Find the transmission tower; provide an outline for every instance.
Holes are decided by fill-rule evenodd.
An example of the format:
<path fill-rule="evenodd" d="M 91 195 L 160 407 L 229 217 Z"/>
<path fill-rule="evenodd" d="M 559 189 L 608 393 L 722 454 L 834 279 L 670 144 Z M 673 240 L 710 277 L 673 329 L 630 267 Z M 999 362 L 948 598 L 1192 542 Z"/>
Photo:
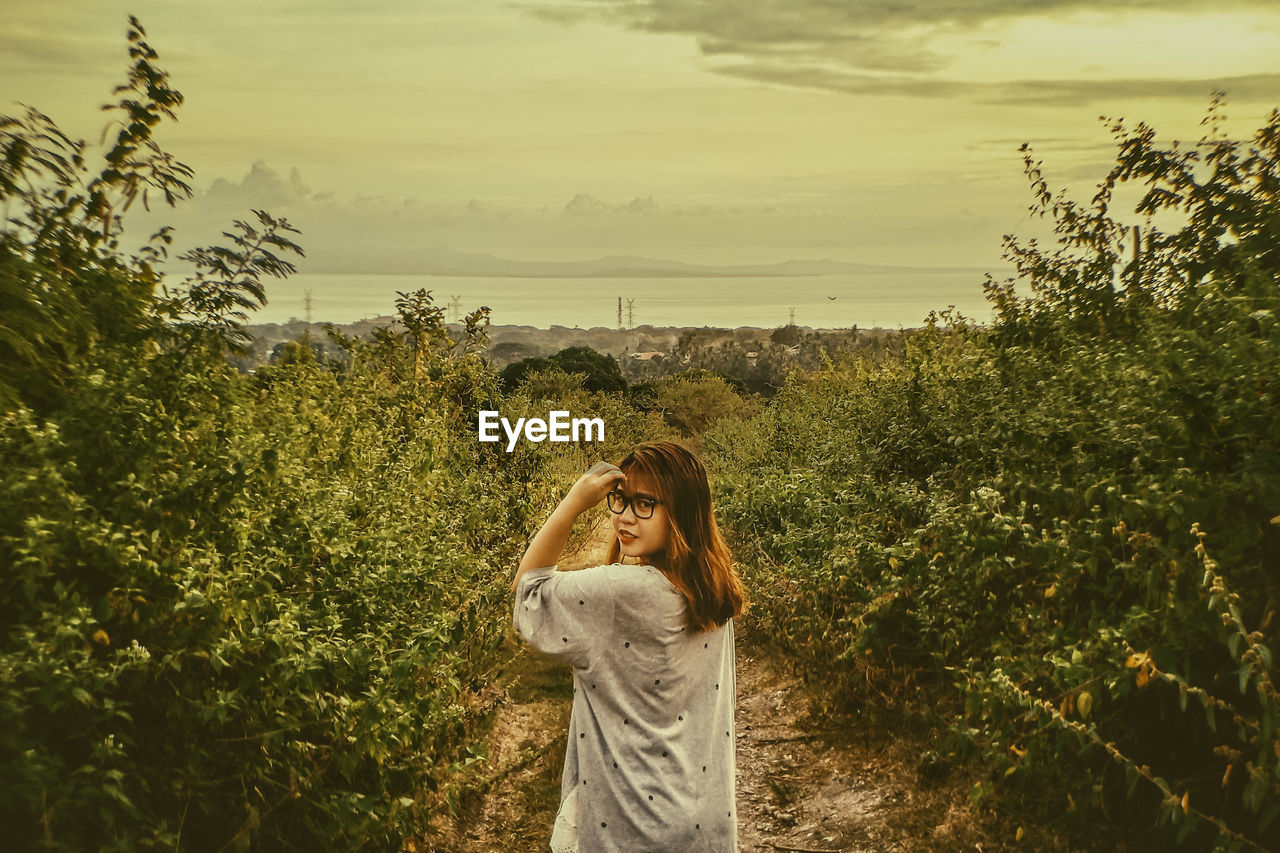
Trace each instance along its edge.
<path fill-rule="evenodd" d="M 634 329 L 633 308 L 634 299 L 627 299 L 627 309 L 628 329 Z"/>
<path fill-rule="evenodd" d="M 309 289 L 305 291 L 304 302 L 304 309 L 305 321 L 309 326 L 312 322 L 312 312 L 313 304 L 312 291 Z"/>
<path fill-rule="evenodd" d="M 450 305 L 453 312 L 454 323 L 461 322 L 461 302 L 462 296 L 456 294 L 451 297 Z"/>
<path fill-rule="evenodd" d="M 624 331 L 622 309 L 622 297 L 618 297 L 617 306 L 617 325 L 619 331 Z"/>
<path fill-rule="evenodd" d="M 795 325 L 795 307 L 791 306 L 789 309 L 789 320 L 788 325 L 793 326 Z"/>

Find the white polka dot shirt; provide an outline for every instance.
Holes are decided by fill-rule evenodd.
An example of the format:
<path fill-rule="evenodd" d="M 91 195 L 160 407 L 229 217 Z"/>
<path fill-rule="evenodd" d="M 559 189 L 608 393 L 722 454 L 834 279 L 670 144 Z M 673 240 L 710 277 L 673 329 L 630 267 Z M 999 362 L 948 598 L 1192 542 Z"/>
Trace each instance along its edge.
<path fill-rule="evenodd" d="M 661 572 L 651 567 L 613 564 L 564 573 L 552 567 L 525 572 L 516 591 L 513 621 L 518 632 L 536 648 L 572 664 L 575 690 L 562 782 L 561 802 L 577 789 L 579 846 L 581 853 L 663 851 L 718 853 L 736 850 L 736 810 L 734 800 L 734 739 L 735 659 L 732 621 L 712 631 L 696 632 L 686 626 L 686 601 Z"/>

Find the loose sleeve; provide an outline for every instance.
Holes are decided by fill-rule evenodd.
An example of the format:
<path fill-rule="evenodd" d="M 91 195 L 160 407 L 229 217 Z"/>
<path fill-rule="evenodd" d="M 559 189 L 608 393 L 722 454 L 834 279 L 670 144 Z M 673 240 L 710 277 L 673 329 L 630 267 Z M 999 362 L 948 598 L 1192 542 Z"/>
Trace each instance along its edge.
<path fill-rule="evenodd" d="M 614 604 L 608 566 L 565 572 L 559 571 L 554 567 L 528 570 L 521 578 L 516 590 L 513 617 L 514 627 L 523 638 L 537 649 L 581 668 L 589 667 L 598 651 L 612 634 Z"/>

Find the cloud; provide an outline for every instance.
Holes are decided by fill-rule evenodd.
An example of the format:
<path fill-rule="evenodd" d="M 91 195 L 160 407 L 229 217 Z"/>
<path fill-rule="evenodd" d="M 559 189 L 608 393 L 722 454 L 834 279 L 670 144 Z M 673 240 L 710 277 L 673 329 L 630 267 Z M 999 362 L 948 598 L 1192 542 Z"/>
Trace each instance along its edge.
<path fill-rule="evenodd" d="M 1280 93 L 1280 73 L 1261 73 L 1252 75 L 1191 79 L 1115 79 L 1100 81 L 1024 81 L 1003 86 L 995 85 L 989 88 L 987 99 L 994 102 L 1009 103 L 1036 102 L 1081 103 L 1107 99 L 1160 98 L 1191 100 L 1200 99 L 1207 105 L 1213 92 L 1219 90 L 1226 92 L 1231 100 L 1246 101 L 1274 101 Z"/>
<path fill-rule="evenodd" d="M 298 170 L 294 168 L 287 179 L 262 160 L 254 163 L 249 173 L 237 184 L 222 178 L 216 179 L 204 195 L 206 203 L 218 209 L 273 208 L 290 207 L 312 199 L 312 192 L 305 184 Z"/>
<path fill-rule="evenodd" d="M 642 198 L 636 197 L 630 202 L 617 208 L 619 212 L 638 214 L 644 214 L 656 212 L 658 207 L 652 196 Z"/>
<path fill-rule="evenodd" d="M 566 215 L 575 216 L 586 216 L 603 212 L 609 209 L 606 204 L 588 193 L 577 193 L 565 206 L 563 211 Z"/>
<path fill-rule="evenodd" d="M 294 237 L 307 253 L 296 264 L 306 274 L 405 273 L 423 268 L 424 260 L 449 249 L 513 259 L 560 261 L 587 260 L 607 255 L 637 255 L 709 264 L 762 263 L 830 257 L 848 261 L 946 266 L 990 264 L 998 257 L 1001 235 L 1017 224 L 1027 199 L 1011 144 L 1007 179 L 993 181 L 984 176 L 862 185 L 818 198 L 792 198 L 763 203 L 680 201 L 645 195 L 631 197 L 581 192 L 564 204 L 543 206 L 511 199 L 460 199 L 446 202 L 387 196 L 348 196 L 311 188 L 301 174 L 260 161 L 239 178 L 222 179 L 175 208 L 154 204 L 150 213 L 135 206 L 129 215 L 126 245 L 138 245 L 163 224 L 176 227 L 171 257 L 193 247 L 226 243 L 222 235 L 236 218 L 253 222 L 250 209 L 264 209 L 302 231 Z M 804 187 L 831 187 L 841 176 L 816 173 L 802 177 Z M 1084 178 L 1095 180 L 1106 173 L 1106 156 Z M 1060 185 L 1062 169 L 1054 168 L 1050 178 Z"/>
<path fill-rule="evenodd" d="M 101 70 L 102 64 L 100 57 L 94 56 L 95 61 L 86 63 L 86 53 L 84 46 L 69 38 L 38 39 L 29 31 L 7 31 L 0 35 L 0 56 L 4 57 L 1 68 L 7 78 L 32 69 L 63 71 L 85 63 L 95 71 Z"/>
<path fill-rule="evenodd" d="M 622 204 L 612 205 L 602 201 L 589 193 L 578 193 L 564 206 L 563 213 L 569 216 L 592 216 L 613 213 L 646 214 L 657 212 L 659 208 L 652 196 L 634 198 L 629 202 Z"/>
<path fill-rule="evenodd" d="M 1226 77 L 1190 79 L 1155 79 L 1133 78 L 1094 80 L 1024 80 L 993 82 L 958 81 L 934 77 L 874 75 L 821 67 L 760 62 L 721 65 L 717 70 L 728 76 L 791 87 L 819 89 L 850 94 L 950 98 L 960 98 L 994 104 L 1018 105 L 1025 104 L 1082 105 L 1101 101 L 1140 98 L 1200 100 L 1207 105 L 1214 91 L 1225 91 L 1231 101 L 1274 101 L 1280 91 L 1280 72 Z"/>
<path fill-rule="evenodd" d="M 743 43 L 809 42 L 814 43 L 842 42 L 869 29 L 897 31 L 920 25 L 972 27 L 995 20 L 1023 16 L 1088 12 L 1205 10 L 1205 0 L 1055 0 L 834 0 L 753 0 L 749 4 L 736 0 L 580 0 L 575 4 L 552 7 L 535 3 L 525 5 L 549 20 L 604 19 L 655 32 L 685 33 L 708 39 L 727 39 Z M 1224 0 L 1213 4 L 1213 9 L 1265 9 L 1269 5 L 1258 0 Z"/>
<path fill-rule="evenodd" d="M 1117 72 L 1108 79 L 1031 80 L 1035 75 L 1013 74 L 1001 82 L 972 82 L 945 75 L 954 63 L 956 48 L 939 48 L 939 42 L 963 34 L 969 50 L 979 51 L 1000 46 L 985 36 L 991 26 L 1020 19 L 1056 18 L 1105 13 L 1111 23 L 1127 13 L 1193 13 L 1272 9 L 1257 0 L 1228 0 L 1210 5 L 1201 0 L 1117 0 L 1103 4 L 1093 0 L 751 0 L 580 0 L 572 6 L 526 5 L 535 14 L 549 21 L 598 20 L 653 33 L 693 36 L 711 72 L 784 86 L 866 95 L 962 98 L 998 103 L 1078 104 L 1108 98 L 1139 96 L 1178 98 L 1205 97 L 1215 88 L 1223 88 L 1238 99 L 1273 100 L 1277 75 L 1267 73 L 1209 79 L 1125 79 Z"/>

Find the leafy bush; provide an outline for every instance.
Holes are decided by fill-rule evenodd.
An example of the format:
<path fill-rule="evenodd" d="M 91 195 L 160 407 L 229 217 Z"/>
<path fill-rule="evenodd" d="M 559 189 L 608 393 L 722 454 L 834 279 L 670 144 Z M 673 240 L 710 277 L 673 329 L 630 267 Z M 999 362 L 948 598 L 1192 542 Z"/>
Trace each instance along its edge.
<path fill-rule="evenodd" d="M 757 410 L 754 399 L 741 393 L 722 378 L 709 375 L 678 374 L 652 382 L 649 387 L 652 399 L 649 405 L 662 413 L 665 421 L 684 436 L 699 436 L 718 421 L 725 418 L 746 418 Z"/>
<path fill-rule="evenodd" d="M 1280 214 L 1280 112 L 1246 146 L 1212 135 L 1191 150 L 1158 148 L 1148 127 L 1119 134 L 1118 163 L 1087 210 L 1049 193 L 1031 156 L 1026 163 L 1040 210 L 1055 218 L 1061 247 L 1052 253 L 1010 242 L 1009 251 L 1032 295 L 1019 298 L 1012 282 L 989 287 L 1000 315 L 989 330 L 947 315 L 904 337 L 902 357 L 850 362 L 791 380 L 768 409 L 748 425 L 726 424 L 705 437 L 719 476 L 719 513 L 753 563 L 757 617 L 851 701 L 916 709 L 950 728 L 954 752 L 983 751 L 994 775 L 974 796 L 996 795 L 1028 820 L 1094 838 L 1100 848 L 1145 836 L 1154 816 L 1168 836 L 1208 850 L 1280 847 L 1280 749 L 1273 661 L 1280 593 L 1280 294 L 1271 232 Z M 1151 227 L 1135 263 L 1120 243 L 1132 232 L 1109 215 L 1111 192 L 1126 179 L 1144 183 L 1139 214 L 1178 205 L 1186 224 L 1168 235 Z"/>
<path fill-rule="evenodd" d="M 97 174 L 90 177 L 85 144 L 69 140 L 42 114 L 0 120 L 0 196 L 17 214 L 0 242 L 0 296 L 25 326 L 0 329 L 6 373 L 0 379 L 0 806 L 9 843 L 20 849 L 397 848 L 443 806 L 452 765 L 476 759 L 469 732 L 485 708 L 477 698 L 506 634 L 507 580 L 547 485 L 547 467 L 534 453 L 503 454 L 475 441 L 475 411 L 498 400 L 496 377 L 475 356 L 488 320 L 484 309 L 468 317 L 467 338 L 455 345 L 426 292 L 401 295 L 398 324 L 367 342 L 342 339 L 346 362 L 317 362 L 309 345 L 252 376 L 233 371 L 226 358 L 243 340 L 243 319 L 266 298 L 265 278 L 289 273 L 293 228 L 261 211 L 226 234 L 232 245 L 194 251 L 195 274 L 177 287 L 163 283 L 167 229 L 130 257 L 122 248 L 121 213 L 149 192 L 178 199 L 191 172 L 154 146 L 150 130 L 181 102 L 133 20 L 130 83 L 122 89 L 120 133 Z"/>

